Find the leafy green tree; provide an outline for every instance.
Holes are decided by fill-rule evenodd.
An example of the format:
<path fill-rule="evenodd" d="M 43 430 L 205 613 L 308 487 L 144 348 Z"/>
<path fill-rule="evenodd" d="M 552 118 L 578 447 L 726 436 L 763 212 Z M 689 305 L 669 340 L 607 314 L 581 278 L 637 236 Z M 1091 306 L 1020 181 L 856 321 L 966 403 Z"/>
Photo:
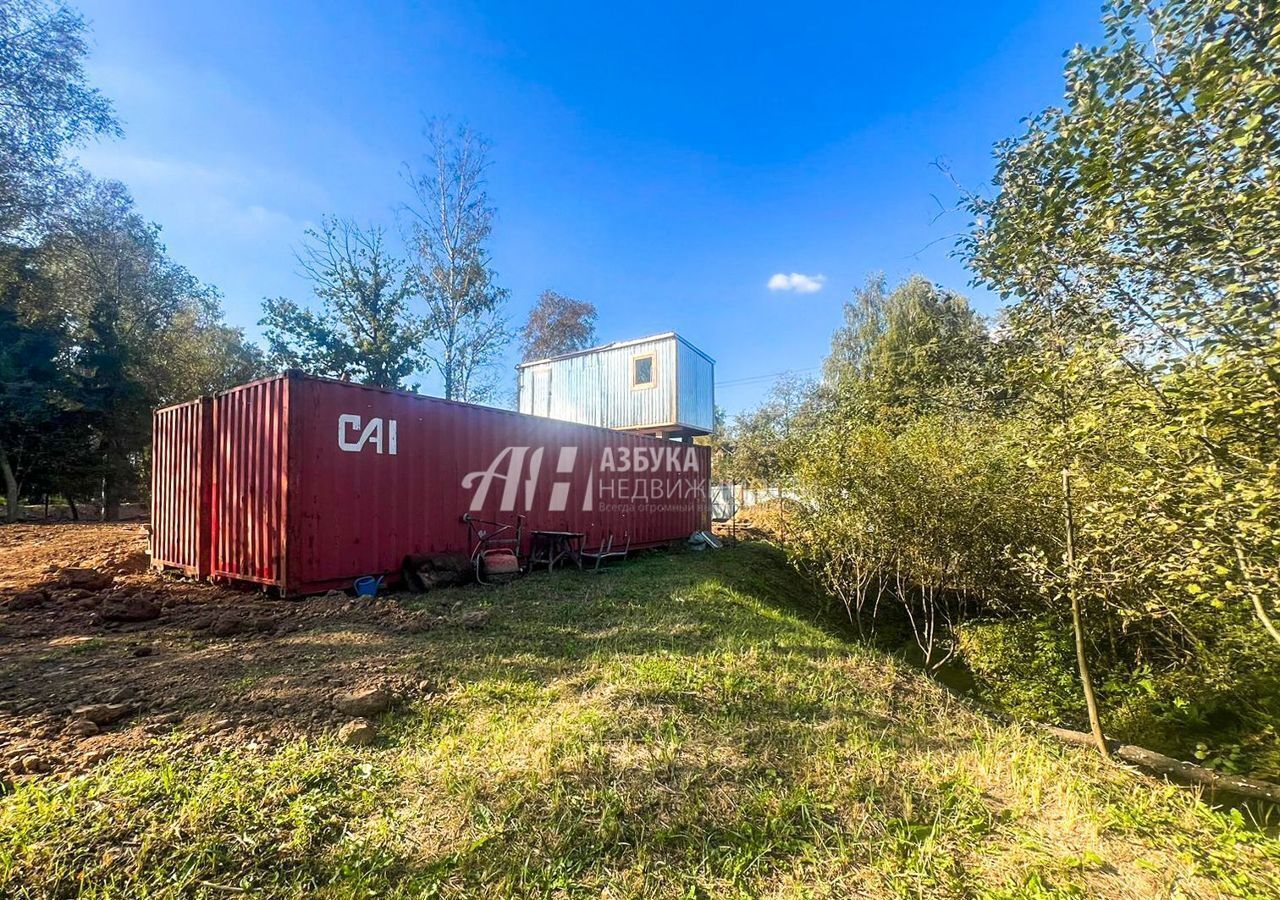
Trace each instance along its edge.
<path fill-rule="evenodd" d="M 1280 608 L 1280 307 L 1280 246 L 1274 238 L 1280 225 L 1280 55 L 1276 51 L 1280 7 L 1229 0 L 1171 0 L 1162 4 L 1114 3 L 1105 15 L 1106 40 L 1100 47 L 1074 50 L 1068 63 L 1066 102 L 1033 118 L 1025 135 L 1000 147 L 996 197 L 969 202 L 977 224 L 967 251 L 984 281 L 1022 304 L 1077 322 L 1096 347 L 1109 346 L 1112 360 L 1138 391 L 1122 395 L 1130 410 L 1141 415 L 1133 440 L 1157 457 L 1126 501 L 1108 505 L 1116 525 L 1171 535 L 1170 551 L 1145 561 L 1150 573 L 1178 592 L 1222 606 L 1247 603 L 1265 630 L 1280 642 L 1274 619 Z"/>
<path fill-rule="evenodd" d="M 4 247 L 0 270 L 4 280 L 0 290 L 0 471 L 5 483 L 7 519 L 17 520 L 24 485 L 39 468 L 42 457 L 49 455 L 50 439 L 58 433 L 59 412 L 70 403 L 60 362 L 67 352 L 63 333 L 56 318 L 49 316 L 48 286 L 37 265 L 37 254 L 28 248 Z"/>
<path fill-rule="evenodd" d="M 113 518 L 124 494 L 141 492 L 152 407 L 223 387 L 262 371 L 261 356 L 239 331 L 222 324 L 217 292 L 168 258 L 156 227 L 137 214 L 123 185 L 91 180 L 67 154 L 94 136 L 120 134 L 108 101 L 85 79 L 86 29 L 83 19 L 68 7 L 31 0 L 0 2 L 0 296 L 0 459 L 9 517 L 14 517 L 24 493 L 60 491 L 69 501 L 95 492 L 102 497 L 104 517 Z"/>
<path fill-rule="evenodd" d="M 297 258 L 303 274 L 310 280 L 320 307 L 316 312 L 284 297 L 264 301 L 263 327 L 273 364 L 279 368 L 299 368 L 314 374 L 346 378 L 381 387 L 400 388 L 411 374 L 423 371 L 424 362 L 419 349 L 423 331 L 420 321 L 410 313 L 409 306 L 415 287 L 405 264 L 388 252 L 382 228 L 363 229 L 348 219 L 326 218 L 318 230 L 307 230 L 308 242 Z"/>
<path fill-rule="evenodd" d="M 761 488 L 777 488 L 788 482 L 794 466 L 795 439 L 806 431 L 813 420 L 817 399 L 817 386 L 811 381 L 793 373 L 778 378 L 764 402 L 757 408 L 738 416 L 725 438 L 720 469 L 721 475 L 731 481 Z"/>
<path fill-rule="evenodd" d="M 0 233 L 11 238 L 31 239 L 31 231 L 55 209 L 70 177 L 65 151 L 96 135 L 119 135 L 109 102 L 95 89 L 87 85 L 83 64 L 87 51 L 85 20 L 64 4 L 51 5 L 40 0 L 6 0 L 0 7 Z"/>
<path fill-rule="evenodd" d="M 225 324 L 215 295 L 210 298 L 215 301 L 179 310 L 172 325 L 175 336 L 165 363 L 166 378 L 172 380 L 166 391 L 179 400 L 210 394 L 265 376 L 271 369 L 261 349 L 255 344 L 246 340 L 242 329 Z"/>
<path fill-rule="evenodd" d="M 942 288 L 915 274 L 887 292 L 884 275 L 873 275 L 844 307 L 844 324 L 836 331 L 823 370 L 827 391 L 861 407 L 869 418 L 903 420 L 944 407 L 958 396 L 969 401 L 978 385 L 985 381 L 989 342 L 985 323 L 970 307 L 965 297 Z"/>
<path fill-rule="evenodd" d="M 596 307 L 589 302 L 576 300 L 548 289 L 542 293 L 532 310 L 520 334 L 522 361 L 537 360 L 588 348 L 596 342 L 595 322 L 597 317 Z"/>
<path fill-rule="evenodd" d="M 76 382 L 75 395 L 91 427 L 85 438 L 93 443 L 100 473 L 104 518 L 115 519 L 122 498 L 142 482 L 145 452 L 150 440 L 151 410 L 157 406 L 189 399 L 198 391 L 226 388 L 258 367 L 257 353 L 243 343 L 238 332 L 221 326 L 218 293 L 168 257 L 157 226 L 140 217 L 122 184 L 96 181 L 68 205 L 69 210 L 40 248 L 41 269 L 50 286 L 51 312 L 61 324 L 69 350 L 61 368 Z"/>

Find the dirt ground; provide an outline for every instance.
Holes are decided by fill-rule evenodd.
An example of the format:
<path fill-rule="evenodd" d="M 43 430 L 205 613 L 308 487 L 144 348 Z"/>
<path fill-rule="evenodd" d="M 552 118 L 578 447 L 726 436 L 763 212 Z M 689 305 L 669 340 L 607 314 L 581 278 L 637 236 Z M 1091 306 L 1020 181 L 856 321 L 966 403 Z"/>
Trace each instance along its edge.
<path fill-rule="evenodd" d="M 454 598 L 447 607 L 406 595 L 359 600 L 337 592 L 301 600 L 279 600 L 256 591 L 206 584 L 150 570 L 144 524 L 0 525 L 0 778 L 47 771 L 74 771 L 176 731 L 194 746 L 208 748 L 233 743 L 268 748 L 281 740 L 332 732 L 352 718 L 335 708 L 335 698 L 375 685 L 404 696 L 431 693 L 436 687 L 397 670 L 396 660 L 413 645 L 414 636 L 431 628 L 484 627 L 484 612 L 466 609 Z"/>

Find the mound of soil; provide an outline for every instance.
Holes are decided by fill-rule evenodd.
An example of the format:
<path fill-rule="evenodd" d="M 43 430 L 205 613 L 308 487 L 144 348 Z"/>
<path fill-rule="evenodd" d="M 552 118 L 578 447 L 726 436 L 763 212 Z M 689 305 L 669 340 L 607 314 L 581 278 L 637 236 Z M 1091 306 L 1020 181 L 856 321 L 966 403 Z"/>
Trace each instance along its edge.
<path fill-rule="evenodd" d="M 0 527 L 0 778 L 78 768 L 176 731 L 194 744 L 239 742 L 263 746 L 304 734 L 334 732 L 351 717 L 336 699 L 373 686 L 399 698 L 429 690 L 400 664 L 419 633 L 439 627 L 475 628 L 479 610 L 405 603 L 406 597 L 355 598 L 339 592 L 301 600 L 277 600 L 262 593 L 175 577 L 149 569 L 146 527 L 135 524 L 19 524 Z"/>

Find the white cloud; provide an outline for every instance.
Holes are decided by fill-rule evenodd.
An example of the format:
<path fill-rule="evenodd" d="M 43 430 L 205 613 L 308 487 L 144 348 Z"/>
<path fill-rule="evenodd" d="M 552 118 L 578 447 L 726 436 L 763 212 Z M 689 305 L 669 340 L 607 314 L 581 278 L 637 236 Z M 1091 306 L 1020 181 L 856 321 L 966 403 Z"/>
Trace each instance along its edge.
<path fill-rule="evenodd" d="M 213 165 L 198 161 L 133 153 L 120 146 L 92 146 L 81 157 L 81 161 L 95 175 L 122 180 L 130 190 L 143 214 L 177 231 L 188 227 L 210 233 L 218 233 L 239 241 L 254 242 L 273 237 L 299 238 L 307 223 L 262 200 L 265 195 L 276 195 L 273 199 L 295 199 L 278 195 L 291 193 L 284 179 L 268 171 L 251 167 L 237 168 L 227 165 Z"/>
<path fill-rule="evenodd" d="M 779 272 L 773 275 L 766 284 L 770 291 L 792 291 L 802 294 L 809 294 L 819 292 L 826 282 L 826 276 L 821 274 L 813 275 L 812 276 L 794 272 L 789 274 Z"/>

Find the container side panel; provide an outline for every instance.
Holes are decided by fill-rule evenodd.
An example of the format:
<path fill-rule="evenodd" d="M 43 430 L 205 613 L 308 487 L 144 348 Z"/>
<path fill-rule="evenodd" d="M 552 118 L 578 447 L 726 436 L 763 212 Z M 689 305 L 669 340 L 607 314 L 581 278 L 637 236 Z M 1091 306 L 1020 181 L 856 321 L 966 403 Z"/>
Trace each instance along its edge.
<path fill-rule="evenodd" d="M 153 445 L 151 549 L 153 563 L 199 576 L 207 575 L 209 563 L 209 511 L 211 475 L 209 445 L 212 429 L 210 398 L 202 398 L 188 403 L 159 410 L 153 415 Z"/>
<path fill-rule="evenodd" d="M 279 378 L 250 384 L 222 394 L 214 399 L 215 450 L 214 454 L 213 547 L 212 575 L 281 586 L 282 560 L 283 494 L 281 488 L 285 462 L 282 420 L 287 379 Z"/>
<path fill-rule="evenodd" d="M 678 424 L 709 432 L 714 428 L 715 403 L 714 394 L 714 364 L 704 356 L 682 343 L 678 343 Z"/>
<path fill-rule="evenodd" d="M 293 462 L 289 469 L 289 589 L 307 592 L 348 584 L 359 575 L 397 573 L 406 554 L 472 551 L 463 515 L 515 524 L 517 514 L 527 516 L 525 551 L 530 528 L 585 533 L 587 547 L 596 547 L 612 534 L 617 545 L 652 546 L 678 540 L 710 526 L 708 449 L 504 411 L 314 379 L 299 379 L 292 384 L 290 413 Z"/>

